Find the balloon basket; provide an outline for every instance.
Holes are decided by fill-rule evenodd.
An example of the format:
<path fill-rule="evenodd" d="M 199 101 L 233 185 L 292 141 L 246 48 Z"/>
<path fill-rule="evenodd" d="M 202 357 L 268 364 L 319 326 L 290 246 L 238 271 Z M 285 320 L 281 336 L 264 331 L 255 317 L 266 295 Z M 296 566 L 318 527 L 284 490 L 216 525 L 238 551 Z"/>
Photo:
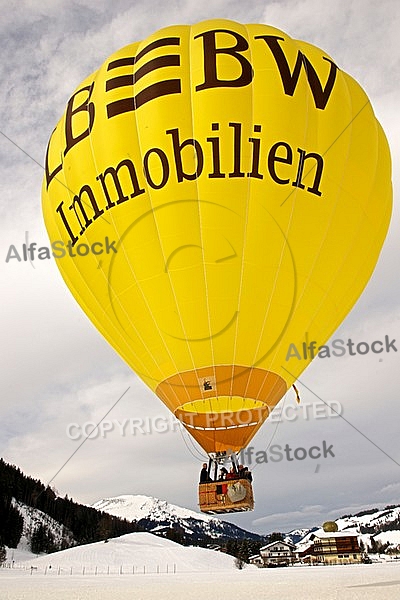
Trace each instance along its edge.
<path fill-rule="evenodd" d="M 199 485 L 199 505 L 201 512 L 212 514 L 217 514 L 249 511 L 254 509 L 254 500 L 251 482 L 247 479 L 237 479 L 224 481 L 201 483 Z"/>

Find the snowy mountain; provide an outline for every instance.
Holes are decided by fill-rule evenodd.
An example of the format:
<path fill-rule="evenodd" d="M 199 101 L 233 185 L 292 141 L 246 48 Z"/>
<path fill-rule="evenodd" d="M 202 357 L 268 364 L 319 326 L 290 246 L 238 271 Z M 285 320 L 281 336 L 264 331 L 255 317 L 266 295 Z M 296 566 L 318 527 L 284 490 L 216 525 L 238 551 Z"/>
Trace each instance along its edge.
<path fill-rule="evenodd" d="M 234 558 L 226 554 L 198 547 L 184 547 L 172 541 L 147 533 L 138 532 L 111 539 L 107 542 L 97 542 L 64 550 L 29 561 L 29 566 L 40 572 L 63 574 L 81 573 L 88 574 L 123 574 L 203 572 L 216 572 L 231 571 L 234 567 Z"/>
<path fill-rule="evenodd" d="M 205 522 L 216 520 L 209 516 L 198 513 L 185 508 L 174 505 L 162 500 L 157 499 L 153 497 L 142 495 L 122 495 L 117 497 L 103 499 L 93 504 L 93 508 L 107 512 L 116 516 L 130 520 L 138 520 L 150 518 L 155 521 L 162 521 L 168 519 L 172 520 L 179 519 L 183 520 L 188 519 L 199 519 Z"/>
<path fill-rule="evenodd" d="M 216 518 L 189 510 L 152 497 L 140 495 L 122 495 L 117 497 L 102 499 L 93 504 L 93 508 L 106 512 L 112 515 L 132 521 L 136 521 L 138 525 L 147 531 L 157 533 L 167 529 L 173 529 L 179 532 L 187 542 L 196 542 L 210 538 L 214 540 L 233 538 L 238 540 L 249 539 L 264 541 L 264 537 L 242 529 L 235 525 Z"/>
<path fill-rule="evenodd" d="M 339 530 L 345 530 L 353 527 L 359 531 L 364 545 L 373 549 L 378 545 L 387 545 L 388 550 L 400 547 L 400 506 L 388 506 L 384 509 L 370 509 L 359 513 L 355 515 L 347 515 L 342 517 L 336 521 Z"/>
<path fill-rule="evenodd" d="M 400 529 L 400 505 L 396 506 L 388 506 L 384 509 L 379 509 L 375 508 L 360 512 L 355 515 L 346 515 L 336 520 L 339 529 L 342 530 L 353 527 L 359 527 L 361 533 L 369 533 L 374 534 L 385 531 Z"/>

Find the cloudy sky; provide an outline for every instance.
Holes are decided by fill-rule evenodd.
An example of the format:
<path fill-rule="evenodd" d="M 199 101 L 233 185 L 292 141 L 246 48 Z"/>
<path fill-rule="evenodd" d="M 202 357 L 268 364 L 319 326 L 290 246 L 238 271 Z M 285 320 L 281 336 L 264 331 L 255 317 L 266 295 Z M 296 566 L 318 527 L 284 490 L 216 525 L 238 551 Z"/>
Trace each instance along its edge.
<path fill-rule="evenodd" d="M 291 392 L 283 399 L 282 416 L 267 423 L 252 442 L 256 452 L 275 445 L 309 449 L 313 446 L 332 448 L 326 457 L 263 462 L 255 467 L 256 511 L 229 519 L 243 527 L 261 532 L 313 525 L 363 508 L 400 502 L 399 396 L 400 382 L 400 285 L 398 271 L 400 248 L 399 203 L 400 122 L 398 111 L 400 88 L 400 10 L 395 0 L 338 0 L 328 3 L 315 0 L 192 1 L 128 0 L 40 0 L 2 1 L 1 33 L 0 140 L 2 327 L 1 457 L 80 502 L 92 503 L 101 498 L 130 493 L 155 496 L 197 510 L 197 478 L 202 456 L 186 434 L 171 427 L 167 410 L 122 361 L 95 330 L 64 285 L 53 260 L 29 262 L 5 261 L 11 244 L 19 248 L 27 241 L 47 245 L 40 198 L 44 156 L 48 138 L 74 88 L 114 51 L 165 26 L 219 17 L 245 22 L 270 24 L 324 49 L 342 69 L 354 76 L 366 91 L 388 138 L 393 160 L 394 209 L 390 230 L 372 279 L 353 311 L 332 338 L 369 342 L 394 338 L 399 352 L 315 360 L 299 380 L 302 403 L 298 408 Z M 86 424 L 100 421 L 107 414 L 107 430 L 77 449 L 85 437 L 78 437 Z M 331 404 L 342 416 L 328 410 L 325 403 Z"/>

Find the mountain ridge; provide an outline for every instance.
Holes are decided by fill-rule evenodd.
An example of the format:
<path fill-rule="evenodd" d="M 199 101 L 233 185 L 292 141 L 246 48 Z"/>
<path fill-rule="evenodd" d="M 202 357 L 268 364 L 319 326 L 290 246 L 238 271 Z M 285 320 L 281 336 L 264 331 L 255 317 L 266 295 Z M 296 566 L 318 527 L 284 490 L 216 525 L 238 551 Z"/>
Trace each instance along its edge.
<path fill-rule="evenodd" d="M 164 530 L 175 529 L 183 538 L 184 542 L 200 542 L 207 538 L 214 540 L 223 540 L 231 538 L 238 540 L 248 539 L 261 542 L 265 541 L 266 536 L 245 530 L 233 524 L 212 516 L 199 513 L 150 496 L 125 494 L 117 497 L 105 498 L 94 503 L 92 507 L 115 516 L 128 520 L 133 521 L 140 527 L 147 531 L 160 533 Z"/>

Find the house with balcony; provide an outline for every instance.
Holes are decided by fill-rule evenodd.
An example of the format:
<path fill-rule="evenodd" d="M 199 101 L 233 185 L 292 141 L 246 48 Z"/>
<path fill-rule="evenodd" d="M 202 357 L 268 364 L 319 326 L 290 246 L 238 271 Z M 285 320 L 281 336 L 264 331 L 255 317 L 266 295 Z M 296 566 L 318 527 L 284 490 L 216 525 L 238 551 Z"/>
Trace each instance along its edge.
<path fill-rule="evenodd" d="M 321 531 L 313 534 L 306 540 L 298 544 L 296 550 L 296 557 L 300 562 L 312 564 L 346 564 L 361 563 L 365 561 L 365 556 L 359 545 L 359 532 L 352 530 L 347 530 L 343 531 Z"/>
<path fill-rule="evenodd" d="M 273 566 L 287 566 L 294 563 L 295 556 L 294 552 L 295 550 L 295 546 L 288 542 L 281 540 L 276 540 L 260 548 L 259 555 L 261 559 L 260 566 L 272 567 Z M 254 560 L 253 564 L 258 564 Z"/>
<path fill-rule="evenodd" d="M 363 553 L 359 545 L 358 539 L 359 535 L 357 531 L 345 531 L 325 532 L 317 533 L 313 541 L 313 557 L 315 562 L 321 564 L 344 564 L 359 563 L 363 562 Z"/>

